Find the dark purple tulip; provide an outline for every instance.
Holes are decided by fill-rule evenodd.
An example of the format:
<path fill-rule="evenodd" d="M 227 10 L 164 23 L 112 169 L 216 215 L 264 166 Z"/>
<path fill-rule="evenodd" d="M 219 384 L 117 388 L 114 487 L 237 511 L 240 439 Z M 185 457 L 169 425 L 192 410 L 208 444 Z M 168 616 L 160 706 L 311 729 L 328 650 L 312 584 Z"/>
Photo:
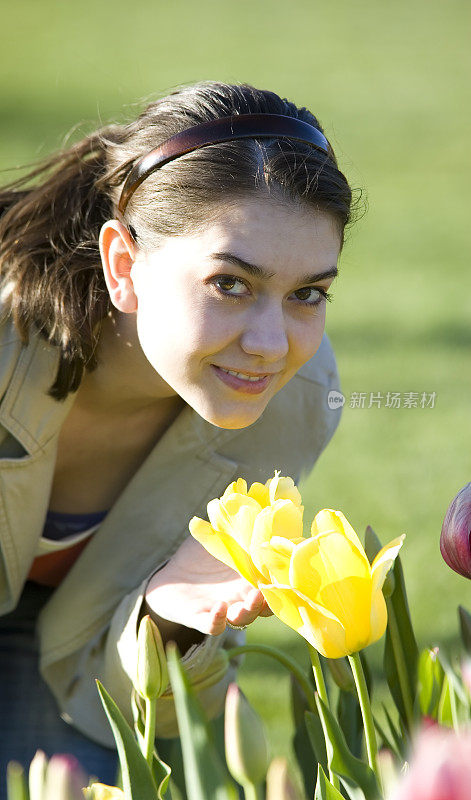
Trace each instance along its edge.
<path fill-rule="evenodd" d="M 446 513 L 441 532 L 440 545 L 441 554 L 448 565 L 455 571 L 466 578 L 471 579 L 471 483 L 467 483 L 459 492 L 451 503 Z"/>

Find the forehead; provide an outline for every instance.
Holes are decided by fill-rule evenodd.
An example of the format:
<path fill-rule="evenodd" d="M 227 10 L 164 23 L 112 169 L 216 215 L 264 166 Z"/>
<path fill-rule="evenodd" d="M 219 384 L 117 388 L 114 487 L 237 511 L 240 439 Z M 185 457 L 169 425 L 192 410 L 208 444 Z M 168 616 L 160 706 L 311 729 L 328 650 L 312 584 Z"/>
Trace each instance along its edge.
<path fill-rule="evenodd" d="M 342 242 L 338 223 L 332 215 L 292 202 L 283 203 L 272 199 L 247 198 L 220 205 L 211 210 L 209 222 L 194 238 L 201 256 L 210 258 L 211 253 L 222 252 L 232 253 L 247 261 L 275 271 L 293 268 L 300 273 L 314 266 L 319 268 L 335 266 Z"/>

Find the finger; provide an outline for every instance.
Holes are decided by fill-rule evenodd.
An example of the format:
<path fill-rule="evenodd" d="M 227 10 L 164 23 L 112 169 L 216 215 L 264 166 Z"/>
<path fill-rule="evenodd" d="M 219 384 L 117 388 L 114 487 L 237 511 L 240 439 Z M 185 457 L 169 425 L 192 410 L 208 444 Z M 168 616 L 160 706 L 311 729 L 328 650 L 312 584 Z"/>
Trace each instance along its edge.
<path fill-rule="evenodd" d="M 257 606 L 253 609 L 251 608 L 247 609 L 246 605 L 241 602 L 235 602 L 229 608 L 227 614 L 227 621 L 236 626 L 246 626 L 252 623 L 259 615 L 259 607 Z"/>
<path fill-rule="evenodd" d="M 217 635 L 223 632 L 226 626 L 226 618 L 228 606 L 226 602 L 222 601 L 213 606 L 210 613 L 209 626 L 208 634 L 213 635 Z"/>
<path fill-rule="evenodd" d="M 261 592 L 257 589 L 253 589 L 248 595 L 244 602 L 244 606 L 247 610 L 254 611 L 263 607 L 265 600 Z"/>

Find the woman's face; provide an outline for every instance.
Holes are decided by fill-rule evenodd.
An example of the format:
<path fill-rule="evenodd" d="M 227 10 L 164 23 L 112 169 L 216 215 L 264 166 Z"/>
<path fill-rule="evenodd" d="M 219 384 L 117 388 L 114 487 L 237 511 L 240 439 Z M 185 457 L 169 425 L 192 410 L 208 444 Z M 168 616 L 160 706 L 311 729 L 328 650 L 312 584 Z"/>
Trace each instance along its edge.
<path fill-rule="evenodd" d="M 137 300 L 137 332 L 144 355 L 165 383 L 166 396 L 179 395 L 207 421 L 221 428 L 236 429 L 247 427 L 258 419 L 271 399 L 317 351 L 324 331 L 327 292 L 335 276 L 340 247 L 340 234 L 332 216 L 292 204 L 285 205 L 268 198 L 247 198 L 223 207 L 202 232 L 166 239 L 161 247 L 151 253 L 139 253 L 130 273 Z M 231 377 L 223 369 L 269 377 L 256 382 Z"/>

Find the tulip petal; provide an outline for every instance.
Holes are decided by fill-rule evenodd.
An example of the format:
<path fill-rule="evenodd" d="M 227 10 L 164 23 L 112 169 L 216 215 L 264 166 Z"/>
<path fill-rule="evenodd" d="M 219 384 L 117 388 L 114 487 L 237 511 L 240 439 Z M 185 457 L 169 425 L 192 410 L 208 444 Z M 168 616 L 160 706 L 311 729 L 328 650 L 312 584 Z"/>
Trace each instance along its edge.
<path fill-rule="evenodd" d="M 355 652 L 365 646 L 369 639 L 370 634 L 371 594 L 371 580 L 353 576 L 349 576 L 322 588 L 320 595 L 320 602 L 335 614 L 345 629 L 346 640 L 349 652 Z"/>
<path fill-rule="evenodd" d="M 320 652 L 327 657 L 336 658 L 346 655 L 345 633 L 339 621 L 328 609 L 323 608 L 289 586 L 260 585 L 259 588 L 274 614 L 282 621 L 301 635 Z"/>
<path fill-rule="evenodd" d="M 92 793 L 94 800 L 124 800 L 125 796 L 123 791 L 117 787 L 107 785 L 100 783 L 92 783 L 89 788 Z"/>
<path fill-rule="evenodd" d="M 342 512 L 329 509 L 322 509 L 315 517 L 312 523 L 311 530 L 311 536 L 313 537 L 335 532 L 344 535 L 358 551 L 363 558 L 367 559 L 361 542 L 355 531 Z"/>
<path fill-rule="evenodd" d="M 296 547 L 291 560 L 290 583 L 293 588 L 297 589 L 314 601 L 318 600 L 318 594 L 327 586 L 337 583 L 346 576 L 351 577 L 355 576 L 370 581 L 370 573 L 369 564 L 366 559 L 361 557 L 347 538 L 337 532 L 325 536 L 307 539 Z M 340 594 L 335 605 L 340 606 L 345 605 Z M 338 608 L 332 608 L 333 612 L 339 617 Z M 322 605 L 327 605 L 322 599 Z M 347 603 L 351 601 L 348 597 Z"/>
<path fill-rule="evenodd" d="M 370 632 L 369 641 L 364 645 L 373 643 L 380 639 L 385 632 L 387 624 L 387 609 L 385 600 L 381 589 L 373 592 L 372 598 L 370 618 Z"/>
<path fill-rule="evenodd" d="M 197 517 L 193 517 L 189 523 L 189 529 L 192 536 L 213 556 L 234 570 L 256 587 L 259 580 L 264 580 L 264 576 L 255 568 L 250 558 L 246 552 L 232 536 L 223 532 L 214 530 L 210 523 Z"/>
<path fill-rule="evenodd" d="M 294 504 L 300 507 L 302 504 L 302 499 L 300 493 L 291 477 L 279 477 L 280 471 L 275 469 L 275 477 L 265 483 L 269 490 L 270 503 L 274 504 L 276 500 L 283 499 L 291 500 Z"/>
<path fill-rule="evenodd" d="M 209 502 L 207 506 L 207 511 L 210 522 L 213 528 L 217 531 L 223 532 L 232 537 L 247 551 L 249 550 L 253 526 L 257 516 L 261 511 L 259 504 L 254 500 L 245 495 L 237 494 L 229 494 L 224 501 L 216 499 Z"/>
<path fill-rule="evenodd" d="M 375 558 L 371 567 L 371 571 L 373 582 L 373 592 L 381 590 L 388 571 L 392 566 L 403 544 L 405 537 L 405 533 L 393 540 L 388 544 L 382 548 Z"/>
<path fill-rule="evenodd" d="M 289 584 L 289 571 L 291 556 L 294 549 L 295 545 L 292 541 L 283 537 L 272 537 L 271 542 L 266 542 L 260 545 L 257 554 L 257 559 L 254 558 L 254 562 L 260 570 L 266 575 L 266 579 L 271 583 L 284 584 Z"/>
<path fill-rule="evenodd" d="M 297 631 L 324 656 L 327 658 L 340 658 L 350 653 L 346 645 L 345 632 L 341 624 L 319 607 L 314 611 L 312 604 L 299 607 L 299 612 L 303 622 L 303 626 Z"/>
<path fill-rule="evenodd" d="M 265 508 L 266 506 L 270 505 L 270 500 L 269 491 L 267 486 L 259 482 L 254 482 L 251 486 L 248 492 L 248 496 L 249 496 L 258 502 L 261 508 Z"/>
<path fill-rule="evenodd" d="M 244 478 L 239 478 L 230 484 L 226 489 L 221 497 L 221 501 L 226 499 L 228 495 L 234 494 L 238 494 L 247 495 L 247 484 Z"/>
<path fill-rule="evenodd" d="M 263 584 L 259 584 L 258 588 L 266 600 L 270 608 L 277 617 L 283 622 L 296 631 L 303 625 L 297 606 L 299 598 L 295 592 L 288 586 L 278 586 Z"/>
<path fill-rule="evenodd" d="M 250 549 L 250 553 L 256 566 L 262 570 L 262 561 L 259 552 L 260 545 L 271 540 L 273 536 L 282 537 L 289 540 L 302 538 L 303 529 L 302 518 L 302 510 L 297 506 L 288 500 L 277 500 L 274 504 L 267 507 L 259 513 L 254 522 Z"/>

